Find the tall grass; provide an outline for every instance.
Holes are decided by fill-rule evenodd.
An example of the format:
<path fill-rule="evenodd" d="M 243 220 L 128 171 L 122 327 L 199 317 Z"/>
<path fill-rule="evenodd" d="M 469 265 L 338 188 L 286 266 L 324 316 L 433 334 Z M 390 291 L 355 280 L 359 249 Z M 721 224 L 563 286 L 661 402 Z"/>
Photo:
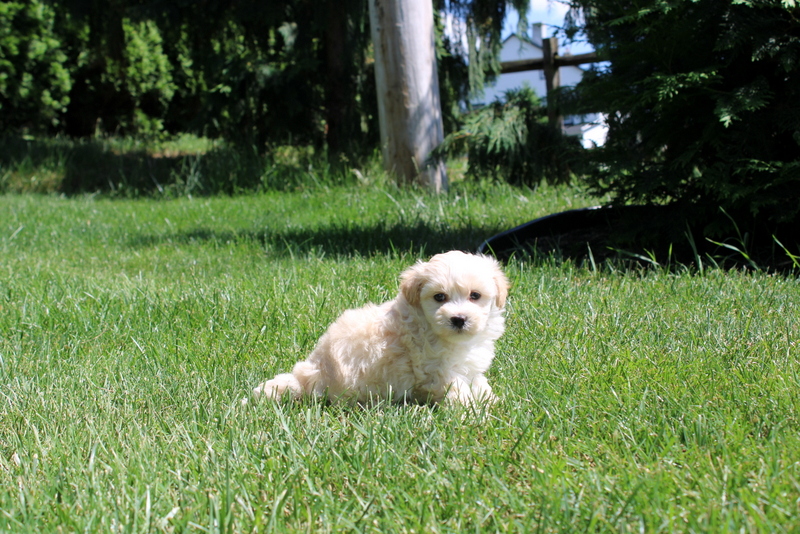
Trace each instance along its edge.
<path fill-rule="evenodd" d="M 547 213 L 589 203 L 572 190 L 544 187 L 535 192 L 481 184 L 438 198 L 385 186 L 322 187 L 228 198 L 124 199 L 0 196 L 0 530 L 10 532 L 249 532 L 254 531 L 499 532 L 792 532 L 800 529 L 800 362 L 800 284 L 795 277 L 713 269 L 617 269 L 544 259 L 511 261 L 506 268 L 512 283 L 507 328 L 489 377 L 501 400 L 498 406 L 477 413 L 451 408 L 382 406 L 366 409 L 331 407 L 312 402 L 240 404 L 256 384 L 304 357 L 330 321 L 347 308 L 393 297 L 399 272 L 419 258 L 450 248 L 473 248 L 487 235 Z"/>

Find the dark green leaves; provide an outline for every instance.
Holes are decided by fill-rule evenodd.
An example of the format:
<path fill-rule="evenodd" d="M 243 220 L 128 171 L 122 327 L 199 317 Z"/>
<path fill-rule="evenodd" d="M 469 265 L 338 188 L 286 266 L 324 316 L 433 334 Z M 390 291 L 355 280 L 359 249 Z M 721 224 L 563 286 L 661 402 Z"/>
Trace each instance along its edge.
<path fill-rule="evenodd" d="M 611 64 L 607 69 L 591 71 L 577 89 L 581 107 L 610 114 L 607 145 L 592 154 L 595 166 L 587 183 L 597 195 L 611 195 L 616 202 L 684 203 L 690 216 L 707 224 L 723 208 L 741 222 L 755 217 L 771 225 L 797 220 L 800 215 L 800 174 L 796 173 L 800 155 L 795 137 L 800 129 L 800 12 L 794 3 L 776 0 L 725 2 L 713 0 L 643 0 L 633 4 L 609 0 L 574 0 L 573 9 L 584 13 L 588 38 Z"/>

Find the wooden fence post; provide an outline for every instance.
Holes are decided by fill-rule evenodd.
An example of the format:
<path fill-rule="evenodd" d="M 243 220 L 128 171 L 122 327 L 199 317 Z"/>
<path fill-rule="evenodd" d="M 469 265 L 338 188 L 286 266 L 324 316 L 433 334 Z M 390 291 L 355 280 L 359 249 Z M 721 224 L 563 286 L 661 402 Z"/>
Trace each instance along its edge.
<path fill-rule="evenodd" d="M 552 37 L 542 40 L 543 62 L 543 67 L 545 78 L 547 95 L 546 99 L 548 115 L 548 121 L 551 126 L 557 128 L 560 132 L 563 128 L 563 118 L 560 114 L 555 102 L 555 95 L 554 90 L 560 86 L 560 80 L 559 67 L 556 60 L 558 53 L 558 41 L 556 37 Z"/>

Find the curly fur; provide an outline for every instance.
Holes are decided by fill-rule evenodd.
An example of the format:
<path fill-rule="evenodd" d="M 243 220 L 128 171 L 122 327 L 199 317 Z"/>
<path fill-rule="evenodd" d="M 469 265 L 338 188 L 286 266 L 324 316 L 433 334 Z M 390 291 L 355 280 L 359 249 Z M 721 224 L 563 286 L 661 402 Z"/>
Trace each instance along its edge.
<path fill-rule="evenodd" d="M 280 374 L 255 388 L 254 396 L 275 399 L 287 396 L 297 399 L 305 395 L 325 396 L 332 402 L 366 402 L 389 399 L 396 402 L 438 403 L 447 400 L 466 404 L 476 400 L 493 402 L 495 397 L 485 375 L 494 357 L 494 344 L 504 331 L 503 313 L 509 284 L 495 260 L 489 257 L 452 251 L 412 266 L 402 274 L 399 294 L 395 299 L 379 306 L 371 305 L 346 311 L 329 327 L 307 359 L 296 364 L 291 373 Z"/>

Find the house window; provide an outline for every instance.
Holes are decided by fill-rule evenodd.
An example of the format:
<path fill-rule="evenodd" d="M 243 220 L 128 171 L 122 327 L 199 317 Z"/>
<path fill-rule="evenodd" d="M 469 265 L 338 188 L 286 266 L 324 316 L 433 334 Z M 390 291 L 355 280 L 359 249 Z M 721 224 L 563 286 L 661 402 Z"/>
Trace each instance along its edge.
<path fill-rule="evenodd" d="M 591 114 L 583 115 L 572 115 L 564 117 L 563 122 L 565 126 L 569 126 L 595 123 L 599 117 L 595 112 Z"/>

